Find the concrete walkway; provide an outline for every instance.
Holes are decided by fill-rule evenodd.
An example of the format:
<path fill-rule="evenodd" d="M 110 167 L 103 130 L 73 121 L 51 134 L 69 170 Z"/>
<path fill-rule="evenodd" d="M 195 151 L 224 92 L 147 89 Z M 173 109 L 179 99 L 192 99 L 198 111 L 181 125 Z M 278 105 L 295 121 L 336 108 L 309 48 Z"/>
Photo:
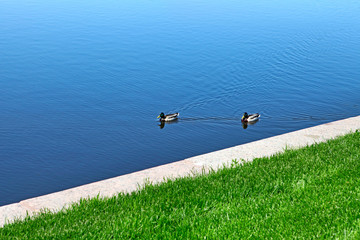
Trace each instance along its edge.
<path fill-rule="evenodd" d="M 217 151 L 193 157 L 180 161 L 113 178 L 85 185 L 62 191 L 26 200 L 16 203 L 0 207 L 0 227 L 16 218 L 24 218 L 27 213 L 31 215 L 45 208 L 54 211 L 58 211 L 74 202 L 78 201 L 82 198 L 101 196 L 112 196 L 120 192 L 130 192 L 136 190 L 146 182 L 156 183 L 161 182 L 166 178 L 171 178 L 185 176 L 195 172 L 207 171 L 211 168 L 216 169 L 224 164 L 229 164 L 234 159 L 242 159 L 249 161 L 255 158 L 272 155 L 283 151 L 285 147 L 296 148 L 323 141 L 352 132 L 360 128 L 360 116 L 350 118 L 317 126 L 261 140 Z"/>

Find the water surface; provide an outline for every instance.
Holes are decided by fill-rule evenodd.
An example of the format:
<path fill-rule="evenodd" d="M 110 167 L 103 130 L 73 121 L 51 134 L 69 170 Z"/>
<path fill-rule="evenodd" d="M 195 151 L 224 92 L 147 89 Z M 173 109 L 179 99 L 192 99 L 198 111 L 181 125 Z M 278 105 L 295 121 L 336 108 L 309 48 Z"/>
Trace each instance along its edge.
<path fill-rule="evenodd" d="M 183 159 L 189 157 L 360 114 L 360 3 L 356 1 L 312 1 L 308 0 L 248 1 L 181 0 L 131 1 L 84 1 L 2 0 L 0 7 L 0 206 L 29 198 Z M 174 123 L 159 127 L 156 117 L 162 111 L 166 113 L 179 111 L 181 119 Z M 239 122 L 244 111 L 259 112 L 262 116 L 260 121 L 246 128 Z"/>

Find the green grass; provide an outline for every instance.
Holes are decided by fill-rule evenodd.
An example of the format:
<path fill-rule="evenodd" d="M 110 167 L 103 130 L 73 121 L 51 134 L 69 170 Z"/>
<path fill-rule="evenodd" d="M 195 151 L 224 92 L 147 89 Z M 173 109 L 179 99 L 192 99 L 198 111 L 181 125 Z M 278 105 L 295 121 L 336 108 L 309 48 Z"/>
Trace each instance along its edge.
<path fill-rule="evenodd" d="M 85 239 L 238 239 L 246 238 L 255 239 L 261 238 L 288 239 L 331 239 L 335 238 L 346 239 L 360 239 L 360 131 L 327 142 L 310 146 L 297 150 L 286 150 L 285 153 L 268 158 L 255 159 L 252 163 L 236 164 L 207 175 L 171 180 L 156 186 L 148 185 L 142 190 L 134 193 L 106 199 L 82 200 L 80 204 L 73 205 L 71 209 L 54 214 L 44 213 L 34 219 L 28 218 L 24 221 L 4 226 L 0 231 L 0 239 L 66 239 L 70 238 Z"/>

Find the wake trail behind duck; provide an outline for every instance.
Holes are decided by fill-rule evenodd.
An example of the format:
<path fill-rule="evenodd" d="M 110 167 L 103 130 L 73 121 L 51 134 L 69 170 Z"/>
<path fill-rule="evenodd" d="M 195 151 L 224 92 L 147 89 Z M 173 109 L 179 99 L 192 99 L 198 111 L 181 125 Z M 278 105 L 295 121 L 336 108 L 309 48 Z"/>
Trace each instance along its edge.
<path fill-rule="evenodd" d="M 241 117 L 188 117 L 186 118 L 179 118 L 180 121 L 185 121 L 189 122 L 194 121 L 237 121 L 241 120 Z"/>

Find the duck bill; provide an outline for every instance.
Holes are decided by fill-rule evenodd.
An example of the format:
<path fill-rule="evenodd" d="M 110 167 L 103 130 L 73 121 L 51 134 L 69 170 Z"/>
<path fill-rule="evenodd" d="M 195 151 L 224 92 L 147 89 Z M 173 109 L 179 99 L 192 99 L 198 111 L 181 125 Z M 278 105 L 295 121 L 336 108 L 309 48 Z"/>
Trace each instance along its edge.
<path fill-rule="evenodd" d="M 160 118 L 160 114 L 159 116 L 156 118 Z"/>

